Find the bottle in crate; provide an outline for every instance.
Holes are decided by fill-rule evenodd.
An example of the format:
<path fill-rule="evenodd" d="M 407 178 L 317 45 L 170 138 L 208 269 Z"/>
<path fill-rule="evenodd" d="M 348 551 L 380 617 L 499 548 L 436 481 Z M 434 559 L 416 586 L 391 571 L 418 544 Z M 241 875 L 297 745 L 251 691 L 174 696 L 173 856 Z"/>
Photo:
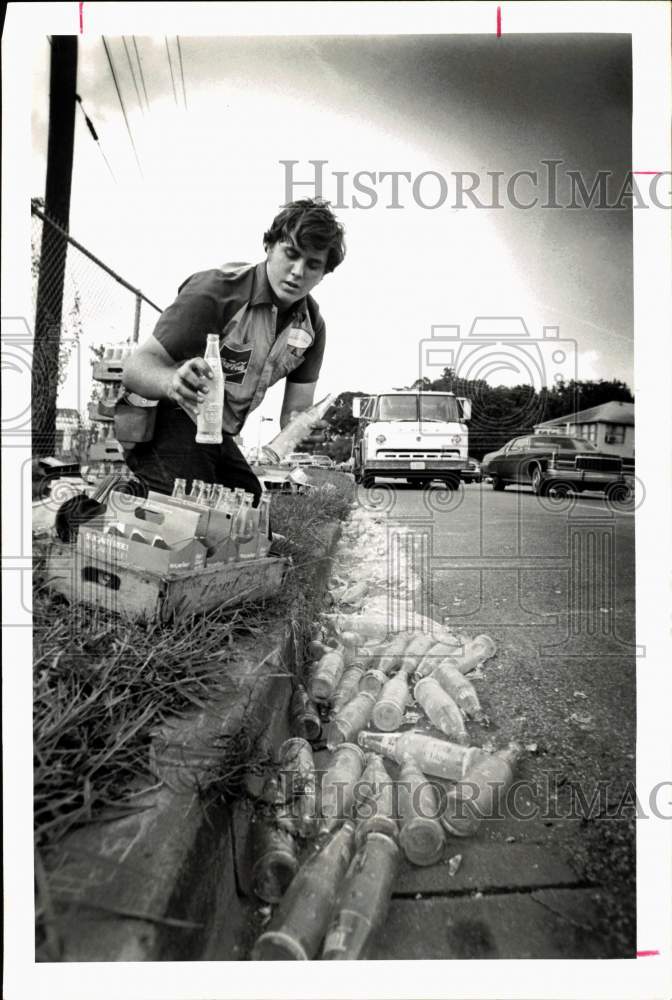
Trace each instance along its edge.
<path fill-rule="evenodd" d="M 178 499 L 186 499 L 186 479 L 182 478 L 177 478 L 174 482 L 172 497 Z"/>

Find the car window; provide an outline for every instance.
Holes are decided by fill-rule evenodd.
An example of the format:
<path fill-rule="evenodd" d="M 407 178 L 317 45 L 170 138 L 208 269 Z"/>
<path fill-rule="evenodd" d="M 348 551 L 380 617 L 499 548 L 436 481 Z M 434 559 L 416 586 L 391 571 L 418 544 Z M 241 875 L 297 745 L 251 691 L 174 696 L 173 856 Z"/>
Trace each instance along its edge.
<path fill-rule="evenodd" d="M 598 451 L 599 449 L 586 439 L 578 438 L 572 438 L 560 435 L 544 436 L 539 436 L 535 435 L 531 440 L 531 447 L 536 448 L 545 449 L 552 448 L 579 451 Z"/>
<path fill-rule="evenodd" d="M 527 442 L 529 442 L 529 438 L 519 438 L 512 441 L 510 445 L 508 451 L 513 452 L 521 451 L 527 446 Z"/>
<path fill-rule="evenodd" d="M 598 451 L 599 449 L 591 442 L 586 439 L 570 439 L 573 448 L 578 451 Z"/>

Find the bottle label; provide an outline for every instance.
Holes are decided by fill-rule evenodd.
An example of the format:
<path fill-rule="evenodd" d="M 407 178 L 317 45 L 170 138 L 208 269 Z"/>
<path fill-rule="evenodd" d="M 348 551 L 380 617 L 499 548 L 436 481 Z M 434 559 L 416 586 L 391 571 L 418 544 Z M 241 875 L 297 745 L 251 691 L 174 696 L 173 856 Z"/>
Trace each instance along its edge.
<path fill-rule="evenodd" d="M 246 376 L 252 352 L 252 348 L 242 349 L 235 349 L 225 344 L 220 349 L 222 368 L 226 381 L 230 383 L 242 384 Z"/>

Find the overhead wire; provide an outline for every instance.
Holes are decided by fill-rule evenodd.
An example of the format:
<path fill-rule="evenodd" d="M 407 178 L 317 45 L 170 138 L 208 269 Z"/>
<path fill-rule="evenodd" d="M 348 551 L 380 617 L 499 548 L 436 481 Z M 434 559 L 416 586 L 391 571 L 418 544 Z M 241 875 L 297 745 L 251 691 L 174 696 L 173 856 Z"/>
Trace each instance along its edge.
<path fill-rule="evenodd" d="M 83 106 L 81 95 L 77 94 L 75 96 L 83 115 L 89 132 L 96 143 L 99 149 L 112 178 L 115 183 L 117 183 L 116 179 L 109 162 L 105 154 L 94 126 L 87 114 Z"/>
<path fill-rule="evenodd" d="M 126 112 L 117 77 L 110 52 L 104 36 L 101 36 L 117 95 L 122 111 L 127 130 L 138 168 L 142 177 L 144 178 L 137 151 Z"/>
<path fill-rule="evenodd" d="M 188 110 L 187 101 L 186 87 L 183 66 L 182 52 L 181 47 L 180 40 L 179 36 L 176 36 L 177 41 L 177 45 L 179 57 L 179 63 L 181 78 L 185 110 Z"/>
<path fill-rule="evenodd" d="M 174 97 L 176 105 L 178 104 L 176 88 L 172 62 L 170 52 L 168 40 L 167 36 L 164 36 L 165 40 L 167 54 L 170 70 L 171 79 Z"/>
<path fill-rule="evenodd" d="M 137 60 L 139 73 L 144 95 L 148 110 L 150 109 L 150 106 L 145 81 L 141 58 L 140 55 L 135 36 L 132 36 L 133 44 Z"/>
<path fill-rule="evenodd" d="M 122 40 L 126 56 L 130 70 L 139 106 L 144 116 L 145 111 L 142 102 L 134 68 L 132 63 L 128 46 L 125 37 L 122 35 Z"/>

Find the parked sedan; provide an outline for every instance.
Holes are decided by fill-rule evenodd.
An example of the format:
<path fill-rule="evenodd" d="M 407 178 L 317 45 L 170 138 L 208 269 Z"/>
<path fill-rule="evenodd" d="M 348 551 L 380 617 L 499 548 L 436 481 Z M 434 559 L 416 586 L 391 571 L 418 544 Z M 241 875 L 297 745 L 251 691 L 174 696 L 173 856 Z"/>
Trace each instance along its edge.
<path fill-rule="evenodd" d="M 619 456 L 602 453 L 590 442 L 585 439 L 567 436 L 535 434 L 514 439 L 497 451 L 485 455 L 481 464 L 482 475 L 491 477 L 493 490 L 502 490 L 509 484 L 529 485 L 537 495 L 566 495 L 570 492 L 588 490 L 603 491 L 614 500 L 627 500 L 629 488 L 623 475 L 622 461 Z"/>

